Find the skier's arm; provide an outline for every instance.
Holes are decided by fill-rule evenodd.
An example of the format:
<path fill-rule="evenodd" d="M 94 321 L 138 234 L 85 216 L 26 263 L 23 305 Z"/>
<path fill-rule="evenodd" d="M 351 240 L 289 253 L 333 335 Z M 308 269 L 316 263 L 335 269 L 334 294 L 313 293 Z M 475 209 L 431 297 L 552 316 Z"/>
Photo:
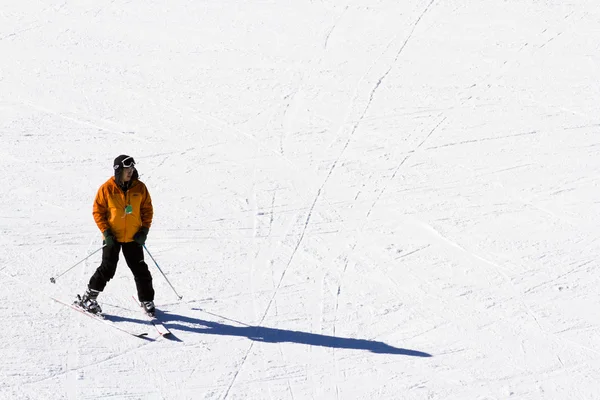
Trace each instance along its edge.
<path fill-rule="evenodd" d="M 143 198 L 140 209 L 140 214 L 141 218 L 142 226 L 148 229 L 151 227 L 153 216 L 153 207 L 150 195 L 146 187 L 145 194 Z"/>
<path fill-rule="evenodd" d="M 108 203 L 106 197 L 104 193 L 103 188 L 100 188 L 97 193 L 96 197 L 93 204 L 93 216 L 96 223 L 101 232 L 107 231 L 110 227 L 108 221 Z"/>

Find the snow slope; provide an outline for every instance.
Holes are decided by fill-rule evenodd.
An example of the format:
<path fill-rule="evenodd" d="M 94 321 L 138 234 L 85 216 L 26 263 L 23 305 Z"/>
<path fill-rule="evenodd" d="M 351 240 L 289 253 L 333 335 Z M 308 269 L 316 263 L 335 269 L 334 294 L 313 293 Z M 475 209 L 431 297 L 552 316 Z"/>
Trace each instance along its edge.
<path fill-rule="evenodd" d="M 600 354 L 598 242 L 600 153 L 600 34 L 598 1 L 431 1 L 175 1 L 51 2 L 4 0 L 0 6 L 0 234 L 0 399 L 598 399 Z M 183 299 L 179 301 L 150 259 L 160 315 L 174 337 L 142 340 L 90 320 L 51 300 L 52 296 L 67 300 L 81 292 L 100 261 L 99 252 L 63 275 L 59 275 L 102 245 L 90 213 L 95 190 L 110 176 L 112 159 L 120 154 L 131 154 L 154 199 L 155 219 L 146 244 Z M 148 328 L 131 297 L 135 290 L 129 270 L 123 262 L 100 298 L 103 308 L 119 316 L 122 326 Z"/>

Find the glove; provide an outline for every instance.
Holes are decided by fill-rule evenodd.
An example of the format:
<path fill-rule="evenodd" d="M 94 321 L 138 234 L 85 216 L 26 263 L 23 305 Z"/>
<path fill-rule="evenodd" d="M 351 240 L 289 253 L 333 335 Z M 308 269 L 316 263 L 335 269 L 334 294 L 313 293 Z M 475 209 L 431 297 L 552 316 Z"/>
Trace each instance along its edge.
<path fill-rule="evenodd" d="M 103 232 L 104 242 L 107 247 L 110 247 L 114 245 L 116 240 L 113 234 L 110 230 L 107 230 Z"/>
<path fill-rule="evenodd" d="M 136 233 L 133 238 L 135 242 L 136 242 L 141 245 L 144 245 L 148 235 L 149 229 L 145 227 L 141 227 Z"/>

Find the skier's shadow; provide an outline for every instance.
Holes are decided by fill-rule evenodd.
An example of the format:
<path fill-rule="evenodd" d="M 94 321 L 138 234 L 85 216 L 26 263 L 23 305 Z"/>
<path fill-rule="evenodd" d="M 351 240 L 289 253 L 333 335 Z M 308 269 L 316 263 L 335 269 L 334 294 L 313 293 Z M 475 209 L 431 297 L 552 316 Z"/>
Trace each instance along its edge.
<path fill-rule="evenodd" d="M 382 342 L 362 339 L 346 338 L 296 331 L 246 325 L 242 326 L 236 326 L 160 311 L 158 313 L 160 318 L 169 329 L 205 334 L 245 337 L 255 341 L 274 343 L 289 342 L 317 346 L 344 349 L 366 350 L 373 353 L 401 355 L 419 357 L 431 357 L 433 355 L 420 351 L 394 347 Z"/>

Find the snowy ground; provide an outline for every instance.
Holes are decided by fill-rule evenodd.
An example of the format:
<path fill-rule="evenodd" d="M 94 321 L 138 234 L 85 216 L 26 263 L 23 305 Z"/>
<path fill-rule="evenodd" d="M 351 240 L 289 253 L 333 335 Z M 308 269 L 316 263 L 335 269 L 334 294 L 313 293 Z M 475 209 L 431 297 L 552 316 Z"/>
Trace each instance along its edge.
<path fill-rule="evenodd" d="M 600 218 L 600 6 L 597 0 L 481 1 L 414 0 L 400 1 L 172 1 L 54 2 L 4 0 L 0 6 L 0 234 L 0 399 L 597 399 L 600 392 L 599 252 L 598 225 Z M 140 340 L 90 320 L 51 300 L 51 295 L 67 300 L 82 291 L 101 258 L 96 254 L 51 284 L 50 280 L 99 247 L 101 238 L 90 213 L 97 187 L 109 177 L 114 156 L 132 154 L 153 197 L 155 217 L 147 245 L 183 299 L 179 301 L 151 261 L 161 318 L 173 333 L 172 339 Z M 104 307 L 123 317 L 124 325 L 145 327 L 132 297 L 135 284 L 123 262 L 100 299 Z"/>

